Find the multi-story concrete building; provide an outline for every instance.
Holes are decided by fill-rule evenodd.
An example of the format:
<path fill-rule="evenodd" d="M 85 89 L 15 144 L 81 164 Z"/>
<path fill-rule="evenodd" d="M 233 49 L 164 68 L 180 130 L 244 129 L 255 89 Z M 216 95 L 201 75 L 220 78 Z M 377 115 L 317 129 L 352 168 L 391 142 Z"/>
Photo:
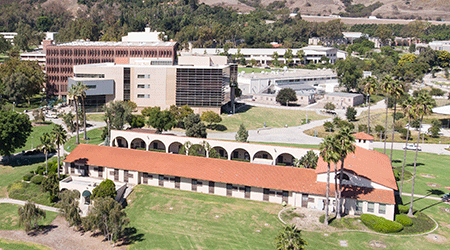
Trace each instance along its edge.
<path fill-rule="evenodd" d="M 44 49 L 46 56 L 46 70 L 48 77 L 46 87 L 48 93 L 64 97 L 67 95 L 67 82 L 69 77 L 73 77 L 73 65 L 80 65 L 102 63 L 128 64 L 132 58 L 143 59 L 147 59 L 151 65 L 172 65 L 176 63 L 176 42 L 164 42 L 160 40 L 153 40 L 160 37 L 158 32 L 155 36 L 147 27 L 145 32 L 141 32 L 142 38 L 135 34 L 121 42 L 105 42 L 77 41 L 59 44 L 55 44 L 50 40 L 44 40 Z"/>
<path fill-rule="evenodd" d="M 209 110 L 219 113 L 223 105 L 231 100 L 231 83 L 236 82 L 237 74 L 237 65 L 227 63 L 226 57 L 220 56 L 184 56 L 179 58 L 177 65 L 155 65 L 153 60 L 133 58 L 129 58 L 128 64 L 108 63 L 81 65 L 74 66 L 74 77 L 68 79 L 69 87 L 79 81 L 88 86 L 86 104 L 87 109 L 91 111 L 100 111 L 102 106 L 108 101 L 117 100 L 132 101 L 136 103 L 139 109 L 152 106 L 158 106 L 165 109 L 173 105 L 179 106 L 188 105 L 197 113 Z"/>

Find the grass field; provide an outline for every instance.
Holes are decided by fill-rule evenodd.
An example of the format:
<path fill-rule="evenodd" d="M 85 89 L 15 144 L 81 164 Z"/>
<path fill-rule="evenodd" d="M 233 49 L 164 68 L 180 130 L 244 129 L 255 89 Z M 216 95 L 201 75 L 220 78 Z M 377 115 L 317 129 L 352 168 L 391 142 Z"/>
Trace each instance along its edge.
<path fill-rule="evenodd" d="M 136 187 L 130 197 L 130 205 L 125 209 L 131 221 L 130 226 L 137 228 L 137 234 L 142 241 L 136 241 L 130 249 L 274 249 L 273 241 L 282 224 L 277 218 L 277 213 L 282 209 L 281 205 L 198 193 L 142 185 Z"/>
<path fill-rule="evenodd" d="M 223 121 L 219 124 L 227 128 L 222 132 L 233 132 L 238 130 L 240 124 L 243 123 L 247 130 L 255 129 L 259 128 L 263 128 L 265 122 L 267 127 L 283 127 L 287 124 L 289 126 L 298 126 L 302 124 L 302 120 L 306 118 L 306 114 L 308 116 L 308 120 L 316 120 L 328 118 L 325 116 L 319 115 L 315 112 L 309 111 L 289 110 L 281 109 L 258 107 L 247 106 L 249 108 L 245 112 L 237 113 L 238 114 L 227 116 L 229 115 L 222 116 Z"/>
<path fill-rule="evenodd" d="M 86 114 L 86 120 L 89 121 L 104 121 L 104 114 L 102 113 L 89 113 L 91 114 Z"/>
<path fill-rule="evenodd" d="M 19 224 L 18 208 L 20 207 L 19 205 L 11 204 L 0 204 L 0 230 L 21 230 L 22 228 Z M 39 225 L 48 225 L 55 219 L 58 214 L 54 212 L 52 212 L 46 211 L 46 218 L 40 221 L 39 220 Z"/>
<path fill-rule="evenodd" d="M 84 133 L 80 133 L 79 137 L 80 139 L 80 143 L 90 144 L 95 145 L 97 145 L 105 141 L 101 139 L 103 128 L 95 128 L 97 129 L 88 130 L 87 135 L 88 138 L 90 138 L 88 141 L 84 140 Z M 70 152 L 76 148 L 76 135 L 75 135 L 69 139 L 64 145 L 64 149 L 69 152 Z"/>
<path fill-rule="evenodd" d="M 32 132 L 28 138 L 26 142 L 24 147 L 16 149 L 14 153 L 18 153 L 23 151 L 30 150 L 33 146 L 34 148 L 38 147 L 41 143 L 40 138 L 45 132 L 50 133 L 54 126 L 54 124 L 49 124 L 51 125 L 35 126 L 32 128 Z"/>
<path fill-rule="evenodd" d="M 47 247 L 39 244 L 26 242 L 20 241 L 16 241 L 0 238 L 0 249 L 7 250 L 49 250 L 51 249 Z"/>
<path fill-rule="evenodd" d="M 36 164 L 21 166 L 14 167 L 8 166 L 0 165 L 0 198 L 2 198 L 6 197 L 7 191 L 7 186 L 10 184 L 16 182 L 14 181 L 22 180 L 22 178 L 25 173 L 29 173 L 32 170 L 34 170 L 40 165 L 44 163 L 36 163 Z"/>

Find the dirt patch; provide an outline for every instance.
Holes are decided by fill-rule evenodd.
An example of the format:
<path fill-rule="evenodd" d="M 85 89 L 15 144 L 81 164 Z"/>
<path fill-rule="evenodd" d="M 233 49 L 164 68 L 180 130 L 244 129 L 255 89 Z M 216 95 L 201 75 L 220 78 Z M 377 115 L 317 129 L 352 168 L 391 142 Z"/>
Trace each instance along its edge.
<path fill-rule="evenodd" d="M 40 123 L 32 122 L 32 126 L 34 127 L 45 126 L 50 125 L 45 123 Z"/>
<path fill-rule="evenodd" d="M 0 230 L 0 238 L 30 242 L 41 244 L 49 247 L 53 249 L 81 250 L 98 249 L 125 250 L 127 246 L 118 246 L 114 247 L 108 242 L 103 240 L 103 235 L 94 235 L 91 233 L 83 233 L 76 231 L 72 228 L 69 228 L 66 221 L 61 217 L 57 217 L 51 224 L 38 233 L 33 235 L 28 235 L 22 230 L 11 230 L 13 231 Z"/>
<path fill-rule="evenodd" d="M 387 248 L 386 244 L 381 241 L 377 240 L 373 240 L 369 242 L 369 246 L 372 248 L 377 249 L 383 249 Z"/>
<path fill-rule="evenodd" d="M 434 183 L 428 183 L 426 184 L 430 187 L 439 188 L 441 187 L 441 185 Z"/>
<path fill-rule="evenodd" d="M 421 177 L 428 178 L 434 178 L 432 179 L 437 178 L 435 176 L 428 174 L 420 174 Z"/>
<path fill-rule="evenodd" d="M 441 207 L 440 210 L 447 213 L 450 213 L 450 208 L 445 208 Z"/>
<path fill-rule="evenodd" d="M 430 234 L 426 236 L 426 239 L 430 241 L 430 242 L 439 243 L 443 243 L 447 241 L 447 240 L 444 236 L 436 234 Z"/>

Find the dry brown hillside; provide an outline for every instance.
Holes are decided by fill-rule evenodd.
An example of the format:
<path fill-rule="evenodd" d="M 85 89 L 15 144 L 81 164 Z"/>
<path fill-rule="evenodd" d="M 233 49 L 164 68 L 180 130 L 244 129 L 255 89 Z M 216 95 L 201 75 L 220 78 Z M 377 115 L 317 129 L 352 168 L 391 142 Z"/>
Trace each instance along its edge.
<path fill-rule="evenodd" d="M 367 6 L 378 1 L 384 5 L 372 12 L 372 15 L 377 15 L 386 18 L 414 18 L 431 19 L 435 20 L 439 17 L 446 20 L 450 20 L 450 0 L 353 0 L 351 4 L 363 4 Z M 286 6 L 293 10 L 293 9 L 298 7 L 301 14 L 324 15 L 336 14 L 340 12 L 345 12 L 345 5 L 339 0 L 286 0 Z M 254 8 L 243 3 L 252 2 L 252 0 L 200 0 L 200 2 L 212 5 L 230 6 L 243 12 L 245 12 L 253 9 Z M 261 4 L 265 6 L 277 0 L 260 0 Z M 253 0 L 254 2 L 259 0 Z"/>

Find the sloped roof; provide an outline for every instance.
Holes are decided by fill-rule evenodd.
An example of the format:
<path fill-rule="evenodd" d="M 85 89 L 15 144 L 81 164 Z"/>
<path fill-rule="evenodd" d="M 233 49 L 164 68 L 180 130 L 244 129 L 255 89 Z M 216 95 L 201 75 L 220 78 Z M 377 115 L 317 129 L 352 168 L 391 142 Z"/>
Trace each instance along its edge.
<path fill-rule="evenodd" d="M 357 175 L 361 177 L 365 178 L 375 183 L 397 190 L 397 184 L 392 170 L 392 166 L 390 160 L 388 156 L 377 151 L 369 150 L 356 146 L 355 147 L 355 153 L 348 154 L 344 161 L 344 169 L 348 172 L 352 172 Z M 327 170 L 327 164 L 320 156 L 316 170 L 317 174 L 321 173 L 325 173 Z M 335 163 L 330 164 L 331 171 L 335 171 L 334 170 Z M 339 171 L 341 164 L 340 160 L 337 165 Z"/>
<path fill-rule="evenodd" d="M 80 144 L 66 157 L 65 162 L 72 162 L 89 165 L 151 173 L 212 181 L 217 182 L 281 190 L 286 190 L 312 194 L 325 195 L 326 187 L 326 183 L 316 181 L 317 175 L 315 170 L 282 166 L 266 165 L 235 161 L 155 152 L 84 144 Z M 360 190 L 364 189 L 364 192 L 348 192 L 344 197 L 356 197 L 363 200 L 394 204 L 393 191 L 363 188 L 357 187 Z"/>
<path fill-rule="evenodd" d="M 376 139 L 372 136 L 366 133 L 362 132 L 357 132 L 359 133 L 352 134 L 354 135 L 356 139 L 367 140 L 372 140 Z"/>

